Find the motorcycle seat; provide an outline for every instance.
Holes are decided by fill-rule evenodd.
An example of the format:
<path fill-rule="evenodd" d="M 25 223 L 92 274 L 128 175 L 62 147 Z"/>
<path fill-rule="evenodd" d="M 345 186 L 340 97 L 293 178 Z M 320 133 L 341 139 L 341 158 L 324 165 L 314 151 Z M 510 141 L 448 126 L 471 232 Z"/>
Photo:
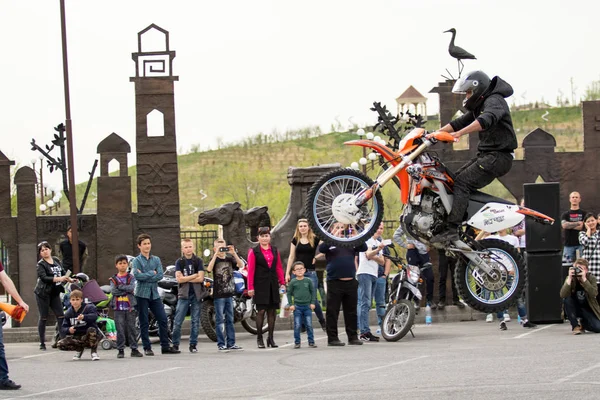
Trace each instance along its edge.
<path fill-rule="evenodd" d="M 509 204 L 514 205 L 514 202 L 509 201 L 480 191 L 476 191 L 471 194 L 470 199 L 470 200 L 475 202 L 484 204 L 488 203 L 493 202 L 504 204 Z"/>

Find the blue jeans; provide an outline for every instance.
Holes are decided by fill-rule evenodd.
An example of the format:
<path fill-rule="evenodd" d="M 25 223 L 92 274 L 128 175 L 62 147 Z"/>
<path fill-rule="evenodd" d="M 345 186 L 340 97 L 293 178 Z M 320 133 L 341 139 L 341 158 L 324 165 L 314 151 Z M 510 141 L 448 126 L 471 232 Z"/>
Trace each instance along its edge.
<path fill-rule="evenodd" d="M 233 302 L 231 297 L 224 298 L 214 298 L 214 304 L 216 321 L 217 347 L 225 347 L 225 341 L 224 332 L 226 335 L 227 347 L 231 347 L 235 345 L 235 335 L 233 309 Z"/>
<path fill-rule="evenodd" d="M 296 305 L 294 312 L 294 334 L 295 344 L 301 344 L 300 332 L 303 324 L 306 328 L 309 343 L 314 343 L 314 338 L 312 324 L 312 310 L 310 309 L 310 305 Z"/>
<path fill-rule="evenodd" d="M 179 346 L 181 337 L 181 328 L 187 314 L 187 310 L 191 308 L 191 329 L 189 341 L 189 345 L 197 345 L 198 339 L 200 314 L 201 310 L 201 303 L 196 299 L 196 295 L 192 292 L 187 298 L 189 299 L 179 298 L 176 308 L 176 313 L 174 321 L 173 334 L 173 345 Z"/>
<path fill-rule="evenodd" d="M 575 295 L 573 295 L 564 299 L 565 311 L 573 329 L 579 325 L 578 317 L 581 318 L 581 324 L 584 329 L 591 332 L 600 333 L 600 321 L 589 307 L 582 307 Z"/>
<path fill-rule="evenodd" d="M 376 279 L 376 284 L 374 294 L 375 301 L 376 305 L 376 309 L 378 320 L 378 325 L 381 325 L 386 309 L 386 301 L 385 297 L 386 291 L 387 279 L 384 277 L 380 277 Z"/>
<path fill-rule="evenodd" d="M 304 276 L 309 278 L 312 282 L 316 293 L 318 286 L 318 280 L 317 273 L 314 271 L 308 271 L 307 269 Z M 320 323 L 324 323 L 325 319 L 323 313 L 322 308 L 319 301 L 317 300 L 315 304 L 315 309 L 314 311 L 316 316 Z"/>
<path fill-rule="evenodd" d="M 167 319 L 162 301 L 160 298 L 154 299 L 149 299 L 136 296 L 138 313 L 140 325 L 140 333 L 144 350 L 151 350 L 151 343 L 149 337 L 149 310 L 152 312 L 158 323 L 159 331 L 160 344 L 163 349 L 170 347 L 168 334 Z"/>
<path fill-rule="evenodd" d="M 522 319 L 524 319 L 527 315 L 526 307 L 524 298 L 525 294 L 523 292 L 523 295 L 518 298 L 517 302 L 517 306 L 518 316 Z M 498 320 L 502 320 L 504 317 L 504 313 L 508 313 L 508 310 L 504 310 L 506 311 L 501 311 L 497 312 L 497 316 Z"/>
<path fill-rule="evenodd" d="M 576 251 L 578 250 L 581 258 L 581 256 L 583 251 L 583 247 L 582 245 L 579 245 L 575 246 L 564 246 L 563 251 L 563 260 L 569 261 L 570 262 L 574 262 L 576 259 Z"/>
<path fill-rule="evenodd" d="M 8 368 L 3 341 L 3 329 L 0 323 L 0 383 L 2 383 L 8 380 L 9 379 L 8 374 Z"/>
<path fill-rule="evenodd" d="M 358 324 L 361 335 L 362 334 L 370 332 L 369 321 L 369 312 L 371 308 L 373 295 L 375 291 L 377 278 L 375 276 L 368 274 L 357 274 L 358 286 Z"/>

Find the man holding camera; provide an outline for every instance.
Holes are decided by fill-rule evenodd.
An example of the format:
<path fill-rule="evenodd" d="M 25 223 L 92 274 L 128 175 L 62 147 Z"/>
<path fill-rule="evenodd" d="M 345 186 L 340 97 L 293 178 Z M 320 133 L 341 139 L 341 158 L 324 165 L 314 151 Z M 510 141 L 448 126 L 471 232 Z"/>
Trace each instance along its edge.
<path fill-rule="evenodd" d="M 560 291 L 560 295 L 564 300 L 565 309 L 566 315 L 571 324 L 573 334 L 578 335 L 582 333 L 586 330 L 591 332 L 600 333 L 600 307 L 596 298 L 598 291 L 597 282 L 595 276 L 588 272 L 588 261 L 584 259 L 577 259 L 569 270 L 569 274 L 566 279 Z"/>

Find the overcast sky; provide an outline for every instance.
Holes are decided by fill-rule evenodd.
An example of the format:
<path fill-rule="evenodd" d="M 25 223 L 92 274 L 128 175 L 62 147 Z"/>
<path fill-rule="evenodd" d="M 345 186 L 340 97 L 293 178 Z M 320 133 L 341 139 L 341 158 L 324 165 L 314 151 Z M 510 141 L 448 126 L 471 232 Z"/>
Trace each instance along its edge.
<path fill-rule="evenodd" d="M 465 70 L 482 69 L 492 75 L 499 75 L 513 85 L 517 102 L 545 99 L 553 104 L 560 91 L 571 98 L 570 77 L 574 79 L 578 98 L 592 81 L 600 79 L 600 54 L 598 50 L 600 1 L 530 1 L 338 0 L 277 1 L 119 0 L 85 1 L 66 0 L 72 111 L 77 182 L 84 181 L 95 157 L 98 142 L 114 131 L 135 147 L 134 85 L 128 79 L 135 74 L 131 53 L 137 51 L 137 33 L 153 22 L 170 32 L 171 49 L 177 51 L 173 73 L 181 78 L 174 84 L 178 147 L 185 152 L 194 144 L 214 147 L 218 136 L 228 143 L 252 134 L 320 125 L 326 132 L 337 119 L 343 124 L 375 122 L 375 115 L 368 110 L 375 99 L 395 110 L 395 99 L 411 84 L 428 97 L 429 112 L 437 111 L 438 96 L 427 92 L 436 85 L 447 68 L 455 74 L 456 62 L 446 52 L 451 36 L 443 30 L 457 28 L 456 44 L 477 56 L 477 60 L 465 60 Z M 29 146 L 32 137 L 42 144 L 51 141 L 52 127 L 65 120 L 61 56 L 59 0 L 0 0 L 0 34 L 3 52 L 0 71 L 4 79 L 0 101 L 0 150 L 20 164 L 29 164 L 34 155 Z M 51 180 L 57 183 L 61 180 L 56 172 Z M 132 153 L 128 165 L 136 164 Z"/>

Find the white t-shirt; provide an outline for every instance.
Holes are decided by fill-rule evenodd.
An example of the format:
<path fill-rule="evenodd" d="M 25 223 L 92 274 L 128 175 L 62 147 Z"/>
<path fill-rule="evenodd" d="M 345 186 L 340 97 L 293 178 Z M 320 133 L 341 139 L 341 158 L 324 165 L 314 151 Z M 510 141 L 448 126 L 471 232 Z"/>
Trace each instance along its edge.
<path fill-rule="evenodd" d="M 503 236 L 497 235 L 491 235 L 486 237 L 485 239 L 498 239 L 506 242 L 510 244 L 515 248 L 519 248 L 519 238 L 513 235 L 507 235 Z"/>
<path fill-rule="evenodd" d="M 378 270 L 379 264 L 374 260 L 368 260 L 366 256 L 366 252 L 360 252 L 359 255 L 359 266 L 357 271 L 357 275 L 362 274 L 367 274 L 372 275 L 376 277 L 378 276 Z M 366 242 L 369 252 L 374 246 L 377 247 L 380 243 L 378 240 L 371 238 Z M 381 249 L 376 255 L 380 255 L 384 252 Z"/>

